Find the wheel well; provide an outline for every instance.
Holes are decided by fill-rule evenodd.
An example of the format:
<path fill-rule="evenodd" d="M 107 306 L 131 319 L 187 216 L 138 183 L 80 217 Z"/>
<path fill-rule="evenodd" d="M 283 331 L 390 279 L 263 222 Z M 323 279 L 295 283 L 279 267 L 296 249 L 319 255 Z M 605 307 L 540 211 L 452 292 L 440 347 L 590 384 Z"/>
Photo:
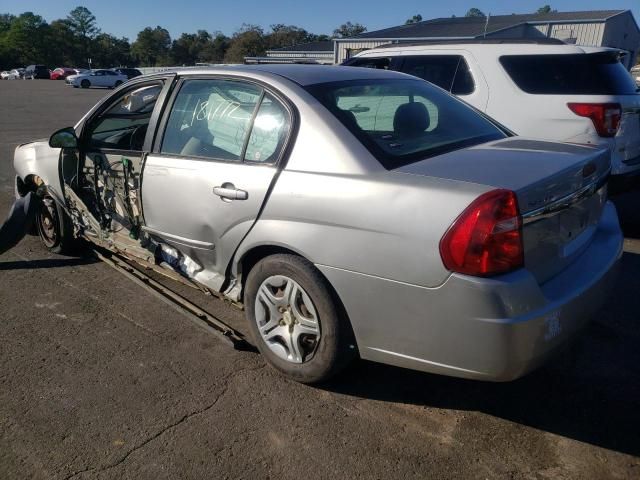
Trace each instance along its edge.
<path fill-rule="evenodd" d="M 20 196 L 24 196 L 30 192 L 35 192 L 38 188 L 43 182 L 37 175 L 31 175 L 26 176 L 24 180 L 17 176 L 17 189 Z"/>
<path fill-rule="evenodd" d="M 241 302 L 244 303 L 244 298 L 246 278 L 251 269 L 262 259 L 275 254 L 286 254 L 295 255 L 311 261 L 299 253 L 282 246 L 268 245 L 262 245 L 254 248 L 245 253 L 240 262 L 239 267 L 238 276 L 242 282 L 242 287 L 240 295 Z M 357 343 L 349 317 L 343 302 L 333 286 L 321 271 L 319 272 L 326 282 L 340 315 L 344 318 L 349 328 L 352 342 L 358 352 Z"/>

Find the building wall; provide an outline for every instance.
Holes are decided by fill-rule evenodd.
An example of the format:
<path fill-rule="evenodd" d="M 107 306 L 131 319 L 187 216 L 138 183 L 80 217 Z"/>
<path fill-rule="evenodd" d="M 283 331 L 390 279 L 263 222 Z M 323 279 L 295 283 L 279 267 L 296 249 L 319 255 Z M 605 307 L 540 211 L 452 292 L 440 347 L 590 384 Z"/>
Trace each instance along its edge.
<path fill-rule="evenodd" d="M 327 59 L 332 60 L 334 55 L 333 52 L 297 52 L 275 51 L 267 51 L 266 54 L 267 57 L 280 58 L 284 57 L 287 58 L 304 58 L 323 59 Z"/>
<path fill-rule="evenodd" d="M 585 46 L 601 46 L 602 42 L 602 37 L 604 30 L 604 22 L 596 23 L 573 23 L 551 24 L 549 37 L 555 38 L 566 41 L 575 39 L 575 44 Z"/>
<path fill-rule="evenodd" d="M 625 12 L 624 14 L 618 15 L 607 20 L 604 31 L 602 45 L 612 47 L 619 48 L 630 52 L 625 61 L 628 68 L 632 67 L 635 63 L 640 47 L 640 32 L 630 12 Z"/>
<path fill-rule="evenodd" d="M 352 41 L 335 41 L 335 52 L 334 61 L 338 64 L 353 56 L 360 51 L 373 48 L 382 45 L 392 43 L 391 40 L 374 41 L 362 40 L 359 41 L 356 40 Z"/>

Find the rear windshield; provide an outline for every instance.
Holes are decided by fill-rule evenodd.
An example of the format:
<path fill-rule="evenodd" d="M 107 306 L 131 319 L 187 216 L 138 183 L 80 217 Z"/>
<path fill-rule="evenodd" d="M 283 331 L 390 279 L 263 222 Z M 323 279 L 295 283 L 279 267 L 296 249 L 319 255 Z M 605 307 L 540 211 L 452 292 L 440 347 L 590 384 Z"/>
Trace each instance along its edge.
<path fill-rule="evenodd" d="M 424 81 L 407 79 L 377 79 L 373 80 L 359 80 L 312 85 L 306 88 L 353 133 L 386 168 L 393 169 L 432 156 L 502 138 L 508 136 L 501 128 L 461 101 Z"/>
<path fill-rule="evenodd" d="M 499 60 L 509 75 L 519 88 L 525 92 L 533 94 L 614 95 L 636 94 L 636 86 L 628 72 L 618 60 L 616 55 L 607 52 L 590 54 L 530 55 L 501 56 Z"/>

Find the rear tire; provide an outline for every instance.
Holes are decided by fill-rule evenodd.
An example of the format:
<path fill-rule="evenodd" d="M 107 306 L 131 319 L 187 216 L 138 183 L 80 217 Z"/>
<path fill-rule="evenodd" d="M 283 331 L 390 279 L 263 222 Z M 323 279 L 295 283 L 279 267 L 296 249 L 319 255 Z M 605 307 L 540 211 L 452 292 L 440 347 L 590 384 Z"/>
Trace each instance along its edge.
<path fill-rule="evenodd" d="M 71 254 L 75 249 L 77 242 L 73 235 L 73 229 L 71 220 L 64 210 L 49 195 L 45 195 L 40 210 L 37 215 L 36 220 L 37 231 L 44 246 L 53 253 L 60 254 Z"/>
<path fill-rule="evenodd" d="M 114 88 L 118 88 L 119 86 L 123 84 L 124 83 L 120 80 L 119 80 L 115 82 L 115 84 Z"/>
<path fill-rule="evenodd" d="M 80 86 L 85 89 L 90 87 L 91 85 L 90 81 L 86 80 L 82 80 Z"/>
<path fill-rule="evenodd" d="M 298 382 L 311 384 L 326 381 L 346 367 L 356 354 L 356 350 L 350 325 L 333 297 L 331 287 L 317 269 L 307 259 L 294 255 L 278 254 L 264 258 L 256 264 L 247 277 L 245 296 L 245 315 L 254 343 L 270 365 L 287 377 Z"/>

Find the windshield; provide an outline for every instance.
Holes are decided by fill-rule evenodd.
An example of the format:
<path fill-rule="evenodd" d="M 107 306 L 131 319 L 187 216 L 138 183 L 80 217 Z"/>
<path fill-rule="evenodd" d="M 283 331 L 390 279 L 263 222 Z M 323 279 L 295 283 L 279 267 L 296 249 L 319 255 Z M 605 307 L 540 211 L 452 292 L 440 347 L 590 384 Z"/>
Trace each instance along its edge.
<path fill-rule="evenodd" d="M 534 94 L 619 95 L 636 94 L 636 86 L 629 73 L 619 61 L 617 55 L 609 52 L 601 52 L 590 54 L 517 55 L 500 57 L 500 62 L 517 86 L 526 93 Z"/>
<path fill-rule="evenodd" d="M 359 80 L 318 84 L 307 87 L 308 91 L 341 121 L 387 169 L 393 169 L 432 156 L 506 137 L 505 132 L 472 108 L 438 88 L 424 81 L 408 79 L 376 79 L 372 80 Z"/>

